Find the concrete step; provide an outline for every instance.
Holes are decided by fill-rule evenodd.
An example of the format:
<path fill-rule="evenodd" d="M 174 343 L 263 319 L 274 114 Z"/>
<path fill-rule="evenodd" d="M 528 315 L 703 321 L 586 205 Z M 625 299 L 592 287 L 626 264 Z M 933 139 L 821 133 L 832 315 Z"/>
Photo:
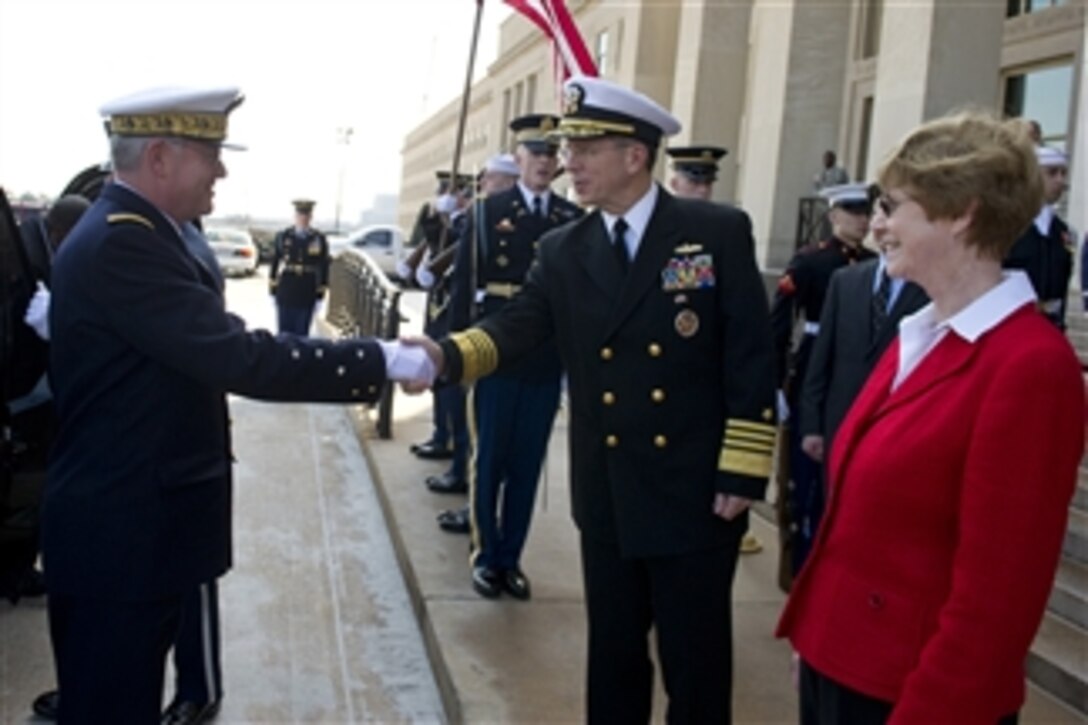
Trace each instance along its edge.
<path fill-rule="evenodd" d="M 1078 474 L 1078 481 L 1071 504 L 1073 508 L 1083 511 L 1088 511 L 1088 469 L 1082 464 L 1081 468 Z"/>
<path fill-rule="evenodd" d="M 1088 564 L 1088 512 L 1072 506 L 1069 511 L 1069 519 L 1063 547 L 1063 556 L 1071 559 L 1081 564 Z"/>
<path fill-rule="evenodd" d="M 1051 695 L 1080 713 L 1088 715 L 1088 632 L 1049 612 L 1044 619 L 1027 657 L 1026 668 L 1029 679 Z"/>
<path fill-rule="evenodd" d="M 1049 610 L 1083 629 L 1088 630 L 1088 567 L 1069 559 L 1064 559 L 1060 562 L 1048 606 Z"/>

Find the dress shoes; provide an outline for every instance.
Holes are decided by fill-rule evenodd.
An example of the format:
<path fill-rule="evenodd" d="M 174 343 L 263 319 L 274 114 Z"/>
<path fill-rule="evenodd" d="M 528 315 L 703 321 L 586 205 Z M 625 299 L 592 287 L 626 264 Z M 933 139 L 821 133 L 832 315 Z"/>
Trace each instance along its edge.
<path fill-rule="evenodd" d="M 520 600 L 528 600 L 531 596 L 530 582 L 523 572 L 518 568 L 505 570 L 501 576 L 501 586 L 503 590 L 513 597 Z"/>
<path fill-rule="evenodd" d="M 480 596 L 490 599 L 494 599 L 499 597 L 502 590 L 501 575 L 497 570 L 484 566 L 475 566 L 472 572 L 472 584 L 474 589 Z"/>
<path fill-rule="evenodd" d="M 428 476 L 425 481 L 428 488 L 433 492 L 447 494 L 459 494 L 468 492 L 468 484 L 464 479 L 455 477 L 451 473 L 447 472 L 439 476 Z"/>
<path fill-rule="evenodd" d="M 426 442 L 412 447 L 412 452 L 419 458 L 427 460 L 447 460 L 453 458 L 453 451 L 447 446 L 439 446 L 431 442 Z"/>
<path fill-rule="evenodd" d="M 440 528 L 446 532 L 467 534 L 470 530 L 469 512 L 467 507 L 456 510 L 447 510 L 443 511 L 438 515 L 437 520 Z"/>
<path fill-rule="evenodd" d="M 59 690 L 51 690 L 40 695 L 33 701 L 32 708 L 36 716 L 42 719 L 52 721 L 57 721 L 59 710 Z"/>
<path fill-rule="evenodd" d="M 163 713 L 161 723 L 163 725 L 197 725 L 214 720 L 220 708 L 220 702 L 216 701 L 205 703 L 198 703 L 186 700 L 174 700 Z"/>

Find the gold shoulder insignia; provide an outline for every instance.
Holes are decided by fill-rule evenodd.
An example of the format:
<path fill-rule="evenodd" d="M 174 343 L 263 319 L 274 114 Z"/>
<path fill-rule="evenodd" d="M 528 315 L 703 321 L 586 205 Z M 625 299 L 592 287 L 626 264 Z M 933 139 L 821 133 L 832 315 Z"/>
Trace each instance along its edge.
<path fill-rule="evenodd" d="M 154 224 L 148 219 L 141 215 L 133 213 L 115 213 L 107 216 L 107 221 L 109 224 L 132 223 L 140 224 L 150 229 L 155 230 Z"/>
<path fill-rule="evenodd" d="M 677 246 L 674 250 L 674 254 L 692 254 L 703 250 L 703 245 L 695 243 L 688 242 Z"/>

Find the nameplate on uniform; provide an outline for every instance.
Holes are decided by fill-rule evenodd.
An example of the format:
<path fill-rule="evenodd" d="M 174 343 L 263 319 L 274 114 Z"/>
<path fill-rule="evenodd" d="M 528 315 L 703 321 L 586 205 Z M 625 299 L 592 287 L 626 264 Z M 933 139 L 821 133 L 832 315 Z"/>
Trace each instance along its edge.
<path fill-rule="evenodd" d="M 712 255 L 707 254 L 673 256 L 662 271 L 662 290 L 669 291 L 711 288 L 715 286 L 715 273 Z"/>

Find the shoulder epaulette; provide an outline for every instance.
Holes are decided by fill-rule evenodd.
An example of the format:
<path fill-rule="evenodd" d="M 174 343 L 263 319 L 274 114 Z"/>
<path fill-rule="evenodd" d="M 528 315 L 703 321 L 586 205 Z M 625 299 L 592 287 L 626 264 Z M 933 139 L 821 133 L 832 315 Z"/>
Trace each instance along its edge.
<path fill-rule="evenodd" d="M 115 213 L 107 216 L 107 222 L 110 224 L 128 223 L 129 222 L 143 225 L 150 229 L 154 230 L 155 226 L 150 220 L 143 216 L 133 213 Z"/>

